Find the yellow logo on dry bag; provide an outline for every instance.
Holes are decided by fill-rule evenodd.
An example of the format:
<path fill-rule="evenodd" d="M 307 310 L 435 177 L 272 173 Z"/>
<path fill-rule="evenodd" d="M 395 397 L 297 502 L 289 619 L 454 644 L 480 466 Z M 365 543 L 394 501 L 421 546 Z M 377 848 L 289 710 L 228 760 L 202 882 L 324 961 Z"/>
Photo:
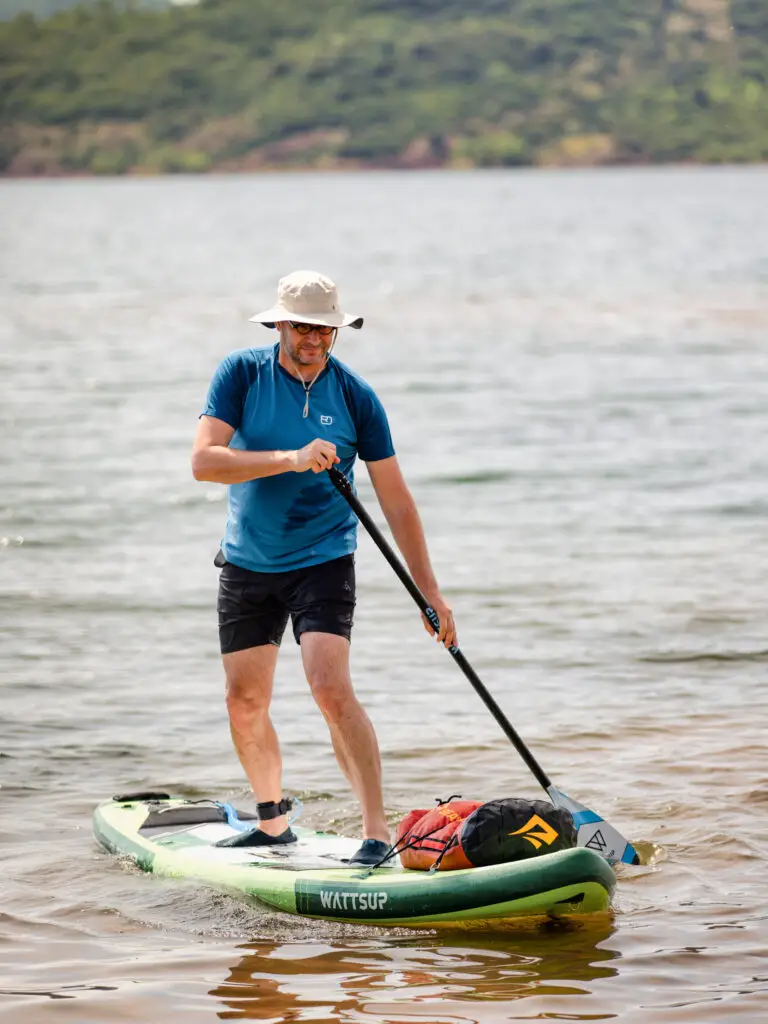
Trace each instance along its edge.
<path fill-rule="evenodd" d="M 446 805 L 448 804 L 440 804 L 437 809 L 441 812 L 443 816 L 449 823 L 461 819 L 461 815 Z"/>
<path fill-rule="evenodd" d="M 534 814 L 526 824 L 514 832 L 507 833 L 511 836 L 523 834 L 521 835 L 527 840 L 538 850 L 545 844 L 550 845 L 559 837 L 559 833 L 539 816 Z"/>

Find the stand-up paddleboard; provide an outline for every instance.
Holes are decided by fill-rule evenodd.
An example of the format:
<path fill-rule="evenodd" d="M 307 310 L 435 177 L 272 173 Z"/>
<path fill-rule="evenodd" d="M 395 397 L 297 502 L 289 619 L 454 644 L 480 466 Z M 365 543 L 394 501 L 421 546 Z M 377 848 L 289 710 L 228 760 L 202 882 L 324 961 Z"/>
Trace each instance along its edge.
<path fill-rule="evenodd" d="M 299 841 L 287 847 L 223 847 L 215 844 L 239 833 L 249 816 L 237 811 L 240 820 L 232 824 L 231 808 L 215 802 L 178 800 L 164 794 L 138 794 L 105 801 L 93 812 L 96 839 L 110 852 L 131 857 L 142 869 L 166 876 L 195 878 L 212 885 L 245 893 L 278 910 L 307 917 L 381 926 L 468 926 L 507 919 L 574 916 L 608 910 L 615 885 L 614 872 L 604 859 L 591 850 L 579 847 L 499 865 L 433 873 L 404 869 L 396 859 L 373 870 L 346 863 L 360 845 L 360 840 L 291 826 Z"/>

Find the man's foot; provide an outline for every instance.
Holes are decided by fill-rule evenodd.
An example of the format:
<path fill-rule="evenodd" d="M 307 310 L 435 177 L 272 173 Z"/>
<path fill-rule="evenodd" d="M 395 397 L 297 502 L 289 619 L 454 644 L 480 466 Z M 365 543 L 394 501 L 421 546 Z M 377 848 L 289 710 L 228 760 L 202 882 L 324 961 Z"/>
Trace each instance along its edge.
<path fill-rule="evenodd" d="M 288 829 L 289 823 L 286 814 L 294 807 L 294 801 L 290 798 L 282 798 L 279 802 L 267 801 L 257 803 L 257 811 L 259 819 L 259 829 L 266 835 L 279 839 Z"/>
<path fill-rule="evenodd" d="M 242 832 L 219 841 L 214 845 L 218 847 L 280 847 L 289 845 L 297 842 L 297 835 L 289 828 L 277 836 L 271 835 L 258 828 L 246 832 Z"/>
<path fill-rule="evenodd" d="M 361 846 L 351 858 L 348 862 L 351 865 L 357 865 L 368 866 L 375 865 L 384 860 L 391 851 L 391 845 L 387 842 L 377 839 L 369 838 L 364 840 Z"/>
<path fill-rule="evenodd" d="M 289 827 L 289 823 L 286 815 L 279 818 L 265 821 L 262 819 L 259 820 L 259 830 L 264 834 L 274 838 L 278 837 L 285 833 Z"/>

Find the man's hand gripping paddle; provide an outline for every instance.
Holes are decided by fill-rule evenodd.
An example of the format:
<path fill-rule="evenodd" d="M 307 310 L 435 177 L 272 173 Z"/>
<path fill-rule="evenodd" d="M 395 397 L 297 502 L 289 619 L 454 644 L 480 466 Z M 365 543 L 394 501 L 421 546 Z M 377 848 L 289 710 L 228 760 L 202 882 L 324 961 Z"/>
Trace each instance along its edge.
<path fill-rule="evenodd" d="M 555 806 L 566 809 L 572 814 L 578 837 L 578 845 L 594 850 L 611 863 L 620 862 L 639 865 L 640 859 L 632 844 L 598 814 L 569 797 L 554 786 L 457 646 L 451 646 L 448 651 L 452 656 Z M 328 471 L 334 485 L 351 507 L 435 631 L 439 629 L 438 617 L 414 582 L 401 562 L 355 494 L 349 481 L 337 468 L 331 467 Z"/>

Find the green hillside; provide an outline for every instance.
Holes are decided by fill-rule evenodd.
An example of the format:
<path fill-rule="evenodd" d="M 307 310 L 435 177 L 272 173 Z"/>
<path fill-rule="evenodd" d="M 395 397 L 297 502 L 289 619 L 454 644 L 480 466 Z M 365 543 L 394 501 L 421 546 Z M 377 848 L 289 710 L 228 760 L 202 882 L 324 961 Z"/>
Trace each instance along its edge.
<path fill-rule="evenodd" d="M 768 2 L 762 0 L 419 0 L 204 0 L 198 5 L 152 10 L 134 2 L 73 7 L 42 21 L 25 14 L 0 25 L 0 168 L 8 174 L 105 173 L 294 167 L 567 164 L 686 161 L 755 161 L 768 159 Z"/>

